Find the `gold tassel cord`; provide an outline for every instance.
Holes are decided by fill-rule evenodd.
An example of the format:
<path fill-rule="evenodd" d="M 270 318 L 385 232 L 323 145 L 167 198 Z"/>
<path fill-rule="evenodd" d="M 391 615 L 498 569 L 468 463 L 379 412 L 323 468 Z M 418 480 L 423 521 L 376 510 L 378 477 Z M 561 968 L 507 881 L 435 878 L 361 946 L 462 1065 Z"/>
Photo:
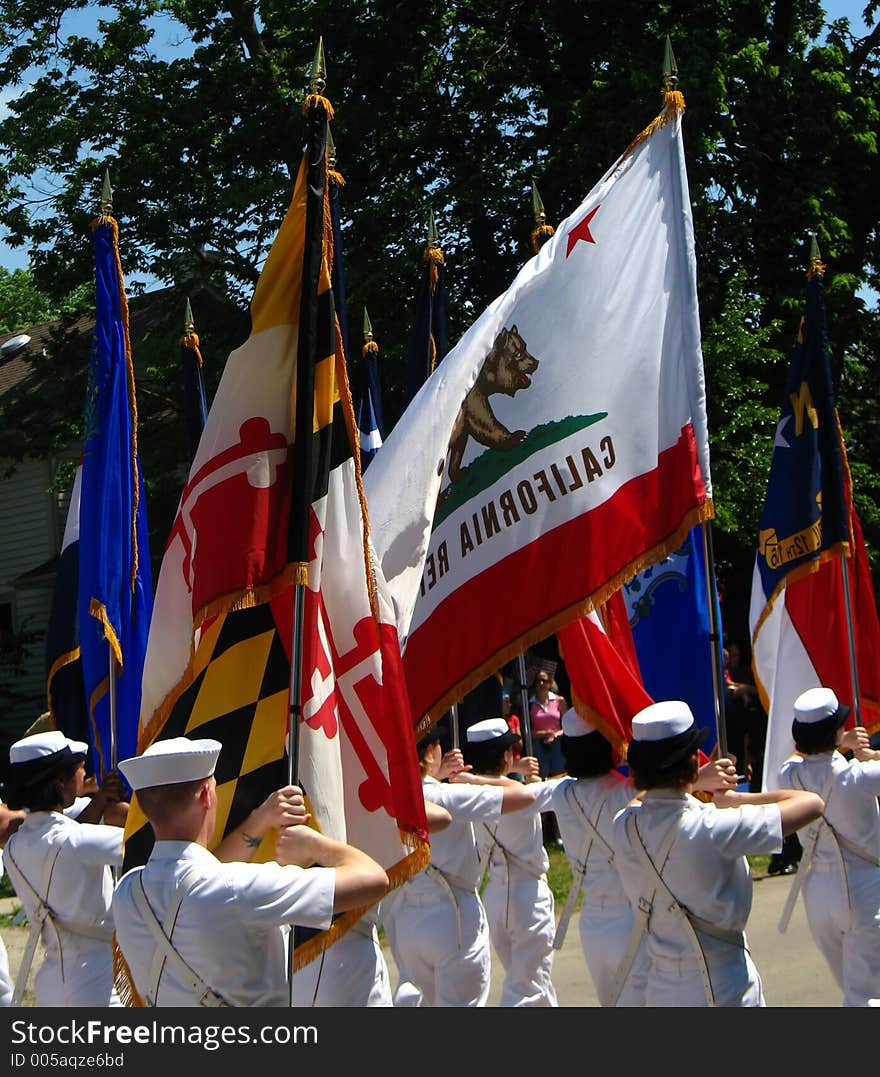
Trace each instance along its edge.
<path fill-rule="evenodd" d="M 363 357 L 366 357 L 371 354 L 378 354 L 379 348 L 375 341 L 368 341 L 363 345 L 362 352 Z"/>
<path fill-rule="evenodd" d="M 427 246 L 424 252 L 424 260 L 429 266 L 430 285 L 432 293 L 435 291 L 439 277 L 439 266 L 445 265 L 445 258 L 442 251 L 439 247 Z"/>
<path fill-rule="evenodd" d="M 644 130 L 639 133 L 627 147 L 618 159 L 617 166 L 625 159 L 644 141 L 657 131 L 668 123 L 670 119 L 685 111 L 685 99 L 680 90 L 665 90 L 664 94 L 662 111 L 652 120 Z"/>
<path fill-rule="evenodd" d="M 200 367 L 204 364 L 199 348 L 199 336 L 194 332 L 190 332 L 184 334 L 180 339 L 181 346 L 186 347 L 194 352 Z"/>
<path fill-rule="evenodd" d="M 542 224 L 534 228 L 531 234 L 531 240 L 534 252 L 537 254 L 545 242 L 555 234 L 555 230 L 553 226 L 548 224 Z"/>
<path fill-rule="evenodd" d="M 319 94 L 308 94 L 303 103 L 303 114 L 307 115 L 311 107 L 323 107 L 327 120 L 332 120 L 334 116 L 334 110 L 332 105 L 327 98 Z"/>
<path fill-rule="evenodd" d="M 335 186 L 342 187 L 346 185 L 346 181 L 340 172 L 331 168 L 328 171 L 328 181 Z"/>

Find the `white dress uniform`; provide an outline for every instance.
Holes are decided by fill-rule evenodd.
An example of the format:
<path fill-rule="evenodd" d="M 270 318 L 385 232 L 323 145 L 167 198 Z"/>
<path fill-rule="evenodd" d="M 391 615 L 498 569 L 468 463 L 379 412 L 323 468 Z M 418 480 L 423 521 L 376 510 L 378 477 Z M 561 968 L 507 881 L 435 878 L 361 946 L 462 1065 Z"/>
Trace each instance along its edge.
<path fill-rule="evenodd" d="M 177 883 L 187 874 L 195 881 L 181 905 L 170 935 L 174 950 L 230 1006 L 286 1006 L 290 1003 L 287 976 L 287 924 L 327 930 L 332 920 L 336 872 L 331 868 L 302 868 L 277 864 L 223 863 L 200 844 L 182 841 L 157 841 L 141 874 L 145 895 L 157 918 L 163 921 L 176 892 Z M 117 939 L 141 997 L 151 996 L 153 958 L 157 948 L 152 934 L 137 910 L 131 889 L 135 870 L 121 877 L 112 900 Z M 163 1006 L 198 1006 L 198 1000 L 170 962 L 166 962 L 152 1005 Z"/>
<path fill-rule="evenodd" d="M 8 959 L 8 955 L 2 938 L 0 938 L 0 1007 L 7 1007 L 11 1005 L 14 989 L 14 985 L 11 978 Z M 0 877 L 3 873 L 3 867 L 2 850 L 0 850 Z"/>
<path fill-rule="evenodd" d="M 601 1005 L 608 1005 L 614 982 L 634 926 L 634 916 L 614 862 L 610 862 L 607 849 L 593 838 L 583 819 L 583 815 L 592 820 L 601 837 L 613 849 L 613 818 L 636 794 L 632 781 L 613 771 L 604 775 L 588 778 L 564 778 L 557 785 L 551 802 L 575 880 L 581 875 L 583 850 L 587 847 L 586 868 L 581 886 L 583 898 L 579 921 L 579 933 L 586 964 Z M 647 966 L 646 947 L 643 941 L 615 1005 L 622 1007 L 644 1006 Z"/>
<path fill-rule="evenodd" d="M 408 977 L 423 995 L 422 1005 L 434 1007 L 485 1007 L 490 990 L 490 945 L 486 913 L 477 891 L 482 876 L 473 823 L 500 819 L 504 790 L 499 786 L 444 784 L 429 776 L 423 778 L 424 797 L 448 809 L 453 820 L 447 828 L 431 836 L 431 859 L 428 867 L 402 885 L 392 905 L 396 945 Z"/>
<path fill-rule="evenodd" d="M 492 944 L 506 972 L 499 1001 L 500 1007 L 522 1007 L 559 1006 L 551 977 L 555 928 L 554 898 L 547 880 L 549 859 L 543 845 L 540 813 L 549 810 L 556 781 L 547 781 L 527 786 L 535 792 L 535 807 L 503 815 L 496 823 L 477 823 L 475 829 L 481 861 L 488 862 L 488 877 L 482 893 Z"/>
<path fill-rule="evenodd" d="M 123 828 L 78 822 L 58 811 L 29 812 L 6 844 L 5 867 L 30 922 L 35 922 L 36 905 L 29 889 L 19 878 L 19 871 L 49 906 L 54 916 L 44 921 L 41 936 L 46 955 L 34 981 L 37 1005 L 56 1007 L 120 1005 L 114 989 L 113 971 L 111 902 L 113 890 L 112 866 L 122 864 Z M 44 866 L 50 844 L 60 846 L 46 890 L 43 886 Z M 80 932 L 104 933 L 102 939 Z"/>
<path fill-rule="evenodd" d="M 378 937 L 378 909 L 374 906 L 354 924 L 347 933 L 322 954 L 297 971 L 293 981 L 293 998 L 295 1006 L 334 1007 L 392 1007 L 392 1000 L 389 971 Z"/>
<path fill-rule="evenodd" d="M 770 854 L 782 849 L 782 817 L 776 804 L 719 809 L 682 791 L 655 788 L 644 794 L 642 804 L 626 808 L 613 819 L 615 861 L 625 890 L 633 907 L 653 893 L 654 883 L 626 835 L 627 820 L 634 816 L 641 841 L 678 903 L 703 920 L 723 930 L 740 934 L 745 944 L 744 931 L 752 903 L 752 882 L 746 854 Z M 705 1007 L 709 1004 L 698 957 L 682 918 L 670 909 L 666 896 L 659 895 L 653 906 L 646 945 L 649 966 L 645 1002 L 647 1006 Z M 760 978 L 746 948 L 698 930 L 698 938 L 708 969 L 715 1006 L 765 1006 Z M 673 827 L 677 827 L 677 836 L 662 863 L 658 855 Z"/>
<path fill-rule="evenodd" d="M 803 882 L 803 897 L 810 930 L 843 993 L 844 1006 L 880 1006 L 880 810 L 877 799 L 880 794 L 880 761 L 848 762 L 837 750 L 786 760 L 779 772 L 780 788 L 803 789 L 821 794 L 833 775 L 824 817 L 842 841 L 836 841 L 828 826 L 817 820 L 804 829 L 802 840 L 805 849 L 811 846 L 818 827 L 819 831 L 812 862 Z"/>

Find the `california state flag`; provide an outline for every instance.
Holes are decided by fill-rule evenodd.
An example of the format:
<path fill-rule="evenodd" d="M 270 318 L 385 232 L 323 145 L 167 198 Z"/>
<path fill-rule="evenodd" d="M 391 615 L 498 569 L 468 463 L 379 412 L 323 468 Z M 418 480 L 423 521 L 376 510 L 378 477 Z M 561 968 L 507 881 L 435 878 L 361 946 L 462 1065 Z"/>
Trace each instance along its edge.
<path fill-rule="evenodd" d="M 287 743 L 291 677 L 300 657 L 302 716 L 297 728 L 294 779 L 303 786 L 316 827 L 373 855 L 397 886 L 426 863 L 428 852 L 423 796 L 393 614 L 365 527 L 354 417 L 331 286 L 332 234 L 326 228 L 326 127 L 323 98 L 311 99 L 309 137 L 290 206 L 265 265 L 252 302 L 252 331 L 247 341 L 229 356 L 185 486 L 162 564 L 144 673 L 139 752 L 161 737 L 214 737 L 223 744 L 216 770 L 219 806 L 216 843 L 270 793 L 287 782 Z M 336 920 L 329 931 L 296 938 L 295 968 L 309 960 L 342 934 L 363 910 L 355 910 Z M 126 866 L 146 859 L 151 832 L 135 805 L 126 832 Z M 301 638 L 294 642 L 294 587 L 301 582 L 304 612 Z M 272 857 L 274 841 L 266 840 L 258 855 Z"/>
<path fill-rule="evenodd" d="M 373 536 L 393 598 L 401 637 L 405 637 L 404 663 L 415 716 L 435 718 L 503 661 L 603 602 L 633 574 L 677 548 L 695 523 L 713 515 L 692 223 L 682 137 L 683 98 L 671 91 L 661 114 L 640 134 L 502 295 L 489 306 L 424 384 L 364 476 Z"/>

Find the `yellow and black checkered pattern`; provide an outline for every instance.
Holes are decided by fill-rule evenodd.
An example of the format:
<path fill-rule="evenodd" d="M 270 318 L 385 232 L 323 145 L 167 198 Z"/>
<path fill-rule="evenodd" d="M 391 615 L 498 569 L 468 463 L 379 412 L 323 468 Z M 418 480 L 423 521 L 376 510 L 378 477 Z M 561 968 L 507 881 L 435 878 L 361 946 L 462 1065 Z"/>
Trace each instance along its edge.
<path fill-rule="evenodd" d="M 155 741 L 178 736 L 216 739 L 223 745 L 215 772 L 218 800 L 217 841 L 239 825 L 271 792 L 287 783 L 286 747 L 290 667 L 269 603 L 247 609 L 230 612 L 218 618 L 203 632 L 195 658 L 194 680 L 177 700 Z M 138 809 L 135 796 L 126 830 L 124 870 L 145 863 L 153 844 L 152 829 Z"/>

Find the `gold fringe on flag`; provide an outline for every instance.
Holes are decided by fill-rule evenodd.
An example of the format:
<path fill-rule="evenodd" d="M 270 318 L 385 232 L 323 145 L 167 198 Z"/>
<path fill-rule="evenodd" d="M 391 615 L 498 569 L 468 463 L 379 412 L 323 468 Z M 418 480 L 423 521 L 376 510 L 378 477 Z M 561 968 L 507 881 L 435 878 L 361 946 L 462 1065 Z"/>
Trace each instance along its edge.
<path fill-rule="evenodd" d="M 417 738 L 433 726 L 455 703 L 489 676 L 493 670 L 521 654 L 531 645 L 542 640 L 562 627 L 602 606 L 621 587 L 633 577 L 678 549 L 691 529 L 698 524 L 714 517 L 714 508 L 712 500 L 707 500 L 689 511 L 675 530 L 662 541 L 623 568 L 592 594 L 531 629 L 480 664 L 436 701 L 415 728 Z"/>
<path fill-rule="evenodd" d="M 618 165 L 628 156 L 644 141 L 656 131 L 665 126 L 671 118 L 685 110 L 685 102 L 683 94 L 678 90 L 665 90 L 663 100 L 663 110 L 648 125 L 643 131 L 638 134 L 624 151 L 617 163 Z"/>

